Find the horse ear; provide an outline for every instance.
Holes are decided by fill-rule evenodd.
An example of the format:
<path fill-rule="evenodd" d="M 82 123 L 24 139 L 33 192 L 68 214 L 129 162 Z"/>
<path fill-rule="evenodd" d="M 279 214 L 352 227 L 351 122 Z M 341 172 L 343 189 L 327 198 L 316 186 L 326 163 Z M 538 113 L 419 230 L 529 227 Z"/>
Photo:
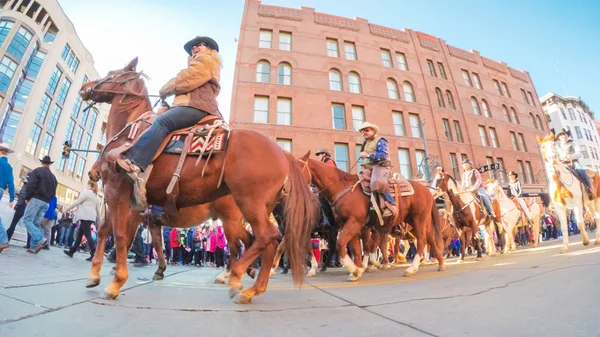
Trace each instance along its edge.
<path fill-rule="evenodd" d="M 135 71 L 138 63 L 138 57 L 135 57 L 135 58 L 131 60 L 127 66 L 125 66 L 124 70 L 127 71 Z"/>
<path fill-rule="evenodd" d="M 300 159 L 304 161 L 307 161 L 310 157 L 311 152 L 309 149 L 308 152 L 306 154 L 299 158 Z"/>

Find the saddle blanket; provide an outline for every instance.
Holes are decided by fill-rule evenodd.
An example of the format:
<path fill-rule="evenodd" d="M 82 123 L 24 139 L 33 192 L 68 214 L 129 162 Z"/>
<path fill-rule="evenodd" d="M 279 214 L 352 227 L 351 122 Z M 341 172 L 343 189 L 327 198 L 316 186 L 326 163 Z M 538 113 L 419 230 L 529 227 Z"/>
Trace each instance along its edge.
<path fill-rule="evenodd" d="M 393 173 L 388 179 L 389 189 L 393 196 L 395 196 L 395 186 L 397 186 L 401 197 L 406 196 L 410 196 L 414 194 L 414 189 L 409 180 L 408 180 L 401 175 L 397 173 Z M 361 181 L 361 187 L 363 191 L 366 195 L 371 195 L 370 179 L 371 178 L 361 173 L 360 175 Z"/>
<path fill-rule="evenodd" d="M 188 155 L 196 156 L 200 155 L 201 151 L 206 143 L 208 143 L 204 153 L 201 155 L 207 156 L 212 152 L 221 152 L 225 151 L 227 147 L 229 131 L 224 131 L 213 135 L 207 140 L 205 135 L 193 135 L 193 139 L 188 150 Z M 180 134 L 178 135 L 173 135 L 164 148 L 163 153 L 176 154 L 182 153 L 186 138 L 190 135 L 186 134 Z"/>

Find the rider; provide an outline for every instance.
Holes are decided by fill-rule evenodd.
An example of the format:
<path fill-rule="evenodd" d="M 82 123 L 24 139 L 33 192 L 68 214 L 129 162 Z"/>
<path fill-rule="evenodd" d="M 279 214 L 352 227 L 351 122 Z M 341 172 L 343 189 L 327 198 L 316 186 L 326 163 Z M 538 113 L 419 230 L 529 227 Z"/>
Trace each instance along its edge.
<path fill-rule="evenodd" d="M 337 165 L 333 159 L 331 157 L 331 152 L 325 149 L 321 149 L 315 154 L 317 157 L 321 156 L 321 161 L 328 165 L 333 167 L 337 167 Z"/>
<path fill-rule="evenodd" d="M 522 197 L 522 189 L 520 181 L 518 179 L 518 174 L 513 171 L 509 171 L 509 177 L 510 179 L 508 193 L 509 191 L 509 197 L 517 200 L 523 211 L 529 223 L 531 223 L 531 216 L 527 207 Z"/>
<path fill-rule="evenodd" d="M 472 192 L 476 192 L 480 196 L 485 207 L 491 217 L 495 220 L 495 216 L 490 199 L 485 190 L 481 185 L 481 176 L 478 170 L 473 167 L 473 162 L 469 159 L 465 159 L 462 164 L 464 171 L 462 178 L 462 188 L 466 191 Z"/>
<path fill-rule="evenodd" d="M 216 98 L 220 91 L 219 81 L 220 77 L 221 62 L 218 44 L 212 38 L 198 36 L 184 44 L 184 49 L 188 54 L 188 67 L 182 70 L 162 87 L 159 92 L 161 99 L 174 95 L 173 107 L 163 114 L 159 115 L 149 130 L 142 135 L 132 148 L 116 161 L 118 165 L 133 181 L 138 181 L 142 189 L 146 184 L 140 173 L 146 170 L 164 139 L 172 132 L 182 128 L 193 126 L 208 115 L 214 115 L 222 118 Z"/>
<path fill-rule="evenodd" d="M 590 179 L 585 170 L 578 161 L 578 160 L 582 155 L 574 141 L 570 137 L 570 131 L 565 129 L 564 129 L 555 136 L 555 146 L 559 160 L 577 174 L 584 184 L 589 197 L 592 199 L 594 194 L 592 185 Z"/>
<path fill-rule="evenodd" d="M 360 155 L 362 159 L 362 170 L 372 170 L 375 166 L 390 167 L 391 165 L 389 158 L 388 143 L 386 139 L 379 136 L 379 127 L 376 125 L 365 121 L 359 130 L 363 135 L 365 139 L 362 145 Z M 396 215 L 398 211 L 396 207 L 394 199 L 389 191 L 383 194 L 383 198 L 387 204 L 389 210 L 384 211 L 384 216 Z M 384 184 L 387 184 L 389 169 L 386 175 L 379 179 L 385 179 Z M 376 180 L 375 174 L 370 177 Z M 373 187 L 373 181 L 371 183 Z"/>

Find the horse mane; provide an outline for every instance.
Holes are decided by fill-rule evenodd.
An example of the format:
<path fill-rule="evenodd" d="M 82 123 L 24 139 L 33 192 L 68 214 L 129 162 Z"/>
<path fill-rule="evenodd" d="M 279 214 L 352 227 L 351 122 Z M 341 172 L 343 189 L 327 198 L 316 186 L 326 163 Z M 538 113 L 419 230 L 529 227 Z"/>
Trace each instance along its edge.
<path fill-rule="evenodd" d="M 451 175 L 450 174 L 446 174 L 447 177 L 458 187 L 459 187 L 459 185 L 455 178 Z"/>
<path fill-rule="evenodd" d="M 358 175 L 345 172 L 343 170 L 337 169 L 338 179 L 341 181 L 347 182 L 351 182 L 353 183 L 359 180 Z"/>

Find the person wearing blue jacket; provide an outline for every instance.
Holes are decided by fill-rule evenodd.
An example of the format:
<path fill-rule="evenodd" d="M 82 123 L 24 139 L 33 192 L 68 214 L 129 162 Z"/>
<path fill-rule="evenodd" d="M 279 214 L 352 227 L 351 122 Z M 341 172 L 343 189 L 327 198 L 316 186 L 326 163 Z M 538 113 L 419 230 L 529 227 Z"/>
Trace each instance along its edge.
<path fill-rule="evenodd" d="M 9 194 L 9 207 L 12 208 L 14 203 L 15 195 L 14 179 L 12 166 L 8 162 L 7 155 L 13 152 L 6 143 L 0 143 L 0 198 L 2 198 L 4 194 L 4 190 L 8 188 Z M 0 253 L 5 250 L 9 248 L 8 240 L 8 236 L 0 217 Z"/>

